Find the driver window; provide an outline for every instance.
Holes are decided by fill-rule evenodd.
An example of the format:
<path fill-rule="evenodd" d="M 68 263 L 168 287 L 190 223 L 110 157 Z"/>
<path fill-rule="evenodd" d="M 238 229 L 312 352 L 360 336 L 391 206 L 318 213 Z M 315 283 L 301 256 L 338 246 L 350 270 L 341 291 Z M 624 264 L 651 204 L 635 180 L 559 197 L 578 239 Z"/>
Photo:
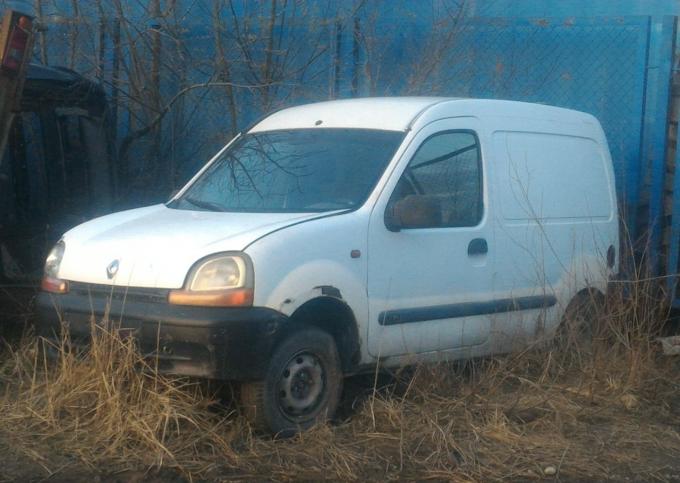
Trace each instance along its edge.
<path fill-rule="evenodd" d="M 426 228 L 475 226 L 481 220 L 483 209 L 481 188 L 482 184 L 479 145 L 476 137 L 473 133 L 465 131 L 449 131 L 436 134 L 425 140 L 411 160 L 398 183 L 391 198 L 391 204 L 411 196 L 439 207 L 442 213 L 427 224 Z"/>

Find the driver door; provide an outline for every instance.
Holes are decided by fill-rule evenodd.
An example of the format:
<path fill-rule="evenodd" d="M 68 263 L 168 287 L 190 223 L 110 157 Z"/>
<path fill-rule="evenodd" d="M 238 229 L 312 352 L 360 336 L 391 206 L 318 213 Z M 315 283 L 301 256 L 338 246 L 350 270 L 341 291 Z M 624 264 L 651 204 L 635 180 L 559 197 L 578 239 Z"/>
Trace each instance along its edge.
<path fill-rule="evenodd" d="M 483 158 L 477 120 L 473 118 L 452 118 L 431 123 L 418 133 L 400 161 L 371 215 L 368 244 L 369 352 L 378 357 L 447 350 L 484 343 L 489 338 L 491 317 L 484 303 L 493 299 L 493 247 L 490 233 Z M 401 216 L 410 226 L 391 227 L 395 205 L 409 211 Z"/>

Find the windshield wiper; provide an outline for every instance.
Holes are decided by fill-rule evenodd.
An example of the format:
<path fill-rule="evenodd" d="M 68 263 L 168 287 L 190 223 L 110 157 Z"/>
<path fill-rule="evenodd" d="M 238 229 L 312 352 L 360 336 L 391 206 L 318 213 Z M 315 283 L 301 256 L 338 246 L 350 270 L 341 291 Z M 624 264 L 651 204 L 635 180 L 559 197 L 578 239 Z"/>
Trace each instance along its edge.
<path fill-rule="evenodd" d="M 219 212 L 224 212 L 228 210 L 225 207 L 217 203 L 195 199 L 190 197 L 185 197 L 180 199 L 185 201 L 199 208 L 206 209 L 204 210 Z"/>

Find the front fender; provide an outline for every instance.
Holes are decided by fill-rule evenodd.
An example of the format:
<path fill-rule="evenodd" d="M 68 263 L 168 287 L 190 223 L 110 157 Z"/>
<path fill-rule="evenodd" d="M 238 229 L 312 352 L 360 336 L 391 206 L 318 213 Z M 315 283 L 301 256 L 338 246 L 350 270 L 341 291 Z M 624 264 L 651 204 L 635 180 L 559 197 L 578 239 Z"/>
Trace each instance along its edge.
<path fill-rule="evenodd" d="M 367 310 L 365 282 L 357 274 L 341 264 L 330 260 L 314 260 L 285 273 L 273 283 L 270 276 L 263 288 L 259 283 L 256 292 L 256 305 L 270 307 L 288 316 L 292 315 L 297 309 L 310 300 L 323 296 L 333 297 L 344 301 L 353 311 L 358 320 Z"/>

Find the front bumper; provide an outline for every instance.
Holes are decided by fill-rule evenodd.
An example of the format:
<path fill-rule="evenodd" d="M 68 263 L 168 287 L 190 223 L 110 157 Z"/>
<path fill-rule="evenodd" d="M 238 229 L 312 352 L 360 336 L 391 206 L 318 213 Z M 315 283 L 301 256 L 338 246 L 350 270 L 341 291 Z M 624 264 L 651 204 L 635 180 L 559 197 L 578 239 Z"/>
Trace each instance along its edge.
<path fill-rule="evenodd" d="M 86 344 L 91 335 L 92 322 L 119 330 L 123 335 L 134 337 L 142 354 L 156 365 L 161 372 L 181 375 L 228 380 L 258 380 L 263 378 L 272 352 L 290 327 L 287 317 L 273 309 L 258 307 L 219 308 L 170 305 L 167 301 L 168 290 L 104 286 L 71 282 L 69 294 L 55 294 L 43 292 L 38 296 L 36 330 L 39 335 L 50 339 L 59 338 L 62 328 L 67 329 L 74 345 Z"/>

